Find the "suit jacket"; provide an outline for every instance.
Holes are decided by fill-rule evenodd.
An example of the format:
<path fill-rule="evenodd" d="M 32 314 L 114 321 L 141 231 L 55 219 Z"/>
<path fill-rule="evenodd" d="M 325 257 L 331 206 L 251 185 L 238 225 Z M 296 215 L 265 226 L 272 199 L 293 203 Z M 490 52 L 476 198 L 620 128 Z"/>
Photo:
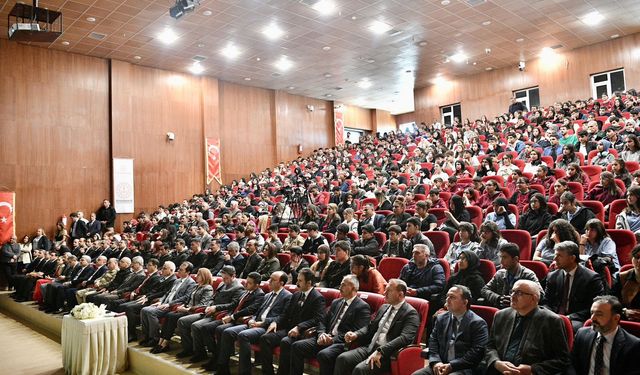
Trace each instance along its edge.
<path fill-rule="evenodd" d="M 238 255 L 234 258 L 230 259 L 229 261 L 225 261 L 225 265 L 230 265 L 234 267 L 236 271 L 236 275 L 241 275 L 245 267 L 246 262 L 246 258 L 242 255 L 240 254 L 236 254 Z"/>
<path fill-rule="evenodd" d="M 621 327 L 619 327 L 614 339 L 610 357 L 609 370 L 609 374 L 623 374 L 628 375 L 633 374 L 637 375 L 640 374 L 640 368 L 635 357 L 640 353 L 640 338 L 630 334 Z M 572 362 L 573 368 L 570 374 L 588 374 L 591 366 L 591 355 L 598 334 L 590 327 L 583 327 L 576 333 L 572 354 Z"/>
<path fill-rule="evenodd" d="M 255 253 L 251 255 L 246 259 L 246 263 L 240 278 L 246 279 L 249 273 L 256 271 L 260 265 L 262 261 L 262 257 L 256 252 Z"/>
<path fill-rule="evenodd" d="M 144 270 L 141 272 L 132 272 L 123 282 L 116 290 L 119 296 L 121 296 L 125 293 L 131 292 L 135 290 L 144 280 L 146 278 Z"/>
<path fill-rule="evenodd" d="M 263 259 L 260 265 L 256 271 L 261 274 L 262 280 L 268 280 L 272 273 L 276 271 L 280 270 L 280 263 L 277 257 L 267 258 Z"/>
<path fill-rule="evenodd" d="M 563 320 L 553 312 L 543 307 L 538 307 L 529 314 L 529 323 L 523 334 L 520 346 L 521 364 L 531 365 L 533 373 L 542 375 L 563 373 L 570 365 L 569 349 Z M 495 316 L 491 331 L 485 359 L 487 366 L 492 367 L 495 362 L 504 358 L 516 317 L 516 311 L 510 307 L 499 311 Z"/>
<path fill-rule="evenodd" d="M 209 283 L 204 285 L 196 285 L 191 294 L 185 306 L 190 308 L 197 307 L 207 306 L 211 301 L 213 294 L 213 288 Z"/>
<path fill-rule="evenodd" d="M 337 328 L 337 335 L 333 337 L 333 343 L 344 343 L 344 335 L 350 331 L 355 332 L 367 326 L 370 321 L 371 312 L 369 304 L 362 300 L 360 297 L 356 296 L 345 312 L 341 321 Z M 331 335 L 332 325 L 339 317 L 344 300 L 344 297 L 333 301 L 328 312 L 325 316 L 325 318 L 318 323 L 317 333 L 318 338 L 322 333 L 327 333 Z"/>
<path fill-rule="evenodd" d="M 302 269 L 307 268 L 310 266 L 307 260 L 303 258 L 300 261 L 300 262 L 296 268 L 292 270 L 292 263 L 290 262 L 285 265 L 282 269 L 282 271 L 291 276 L 289 280 L 291 284 L 296 284 L 298 274 Z"/>
<path fill-rule="evenodd" d="M 224 260 L 224 253 L 220 250 L 215 253 L 212 251 L 208 254 L 201 268 L 208 268 L 214 276 L 218 275 L 218 274 L 224 265 L 225 261 Z"/>
<path fill-rule="evenodd" d="M 0 261 L 2 263 L 9 263 L 11 262 L 16 263 L 18 259 L 14 260 L 13 257 L 15 256 L 19 256 L 20 252 L 20 247 L 18 243 L 14 244 L 9 243 L 5 243 L 2 247 L 2 255 Z"/>
<path fill-rule="evenodd" d="M 87 236 L 87 231 L 88 231 L 86 223 L 82 220 L 78 220 L 74 222 L 73 222 L 69 233 L 72 238 L 83 238 Z M 73 236 L 74 230 L 75 227 L 75 236 Z"/>
<path fill-rule="evenodd" d="M 70 279 L 71 285 L 75 287 L 84 281 L 86 281 L 95 271 L 94 269 L 90 264 L 83 269 L 81 267 L 76 274 Z"/>
<path fill-rule="evenodd" d="M 122 250 L 118 249 L 114 249 L 110 255 L 110 258 L 116 258 L 119 260 L 120 260 L 124 257 L 131 257 L 131 251 L 127 249 Z"/>
<path fill-rule="evenodd" d="M 41 236 L 38 242 L 37 248 L 40 249 L 42 249 L 48 251 L 51 249 L 51 242 L 45 235 Z"/>
<path fill-rule="evenodd" d="M 96 220 L 95 219 L 92 223 L 91 221 L 87 223 L 87 235 L 90 237 L 95 236 L 93 235 L 97 234 L 101 233 L 102 225 L 100 221 Z"/>
<path fill-rule="evenodd" d="M 190 297 L 193 290 L 196 286 L 196 283 L 191 277 L 187 276 L 179 285 L 175 284 L 180 280 L 175 280 L 173 284 L 171 289 L 165 294 L 161 301 L 162 304 L 181 305 L 186 304 Z M 169 299 L 169 297 L 173 288 L 177 288 L 173 298 Z"/>
<path fill-rule="evenodd" d="M 372 218 L 360 220 L 358 224 L 358 233 L 360 236 L 362 232 L 361 230 L 362 226 L 366 225 L 367 224 L 372 224 L 374 227 L 376 231 L 380 230 L 385 220 L 385 219 L 384 215 L 380 214 L 375 214 Z"/>
<path fill-rule="evenodd" d="M 193 264 L 193 268 L 192 273 L 197 273 L 197 272 L 202 266 L 207 256 L 203 251 L 199 251 L 196 255 L 192 253 L 186 260 Z"/>
<path fill-rule="evenodd" d="M 410 304 L 405 301 L 396 314 L 386 334 L 386 344 L 380 346 L 377 350 L 381 352 L 384 358 L 389 359 L 389 357 L 401 348 L 414 343 L 420 322 L 419 314 Z M 366 326 L 355 332 L 357 335 L 357 340 L 358 344 L 367 346 L 371 343 L 384 315 L 392 305 L 385 304 L 379 309 L 375 319 Z"/>
<path fill-rule="evenodd" d="M 264 301 L 265 293 L 261 288 L 258 288 L 254 291 L 245 291 L 238 299 L 233 301 L 233 304 L 229 311 L 234 311 L 232 315 L 233 320 L 237 320 L 254 315 L 262 305 Z M 245 300 L 242 306 L 239 305 L 240 301 L 247 295 Z M 238 307 L 240 307 L 239 311 L 235 311 Z"/>
<path fill-rule="evenodd" d="M 279 316 L 276 320 L 279 330 L 284 328 L 287 332 L 294 327 L 297 327 L 299 332 L 302 334 L 308 329 L 317 325 L 320 321 L 324 319 L 325 311 L 325 301 L 323 296 L 316 288 L 312 288 L 308 293 L 303 305 L 299 304 L 303 294 L 300 290 L 293 294 L 285 314 Z"/>
<path fill-rule="evenodd" d="M 120 269 L 116 274 L 113 280 L 108 284 L 107 289 L 107 290 L 112 291 L 117 289 L 131 273 L 131 268 L 127 268 L 125 269 Z"/>
<path fill-rule="evenodd" d="M 380 255 L 381 251 L 379 248 L 379 245 L 374 236 L 368 240 L 360 239 L 355 241 L 353 245 L 351 255 L 363 255 L 367 256 L 376 257 Z"/>
<path fill-rule="evenodd" d="M 567 316 L 572 320 L 580 321 L 584 322 L 590 317 L 590 310 L 594 297 L 605 294 L 604 287 L 601 277 L 596 273 L 588 269 L 583 266 L 579 265 L 575 273 L 569 296 L 569 302 L 567 312 Z M 564 280 L 564 272 L 561 270 L 557 270 L 550 273 L 547 277 L 545 293 L 546 300 L 545 305 L 554 312 L 558 312 L 562 299 Z"/>
<path fill-rule="evenodd" d="M 147 295 L 153 291 L 162 281 L 162 275 L 156 273 L 143 280 L 137 289 L 139 289 L 137 293 L 139 295 Z"/>
<path fill-rule="evenodd" d="M 292 294 L 287 290 L 283 288 L 278 294 L 275 298 L 276 299 L 271 308 L 268 312 L 264 320 L 264 328 L 266 328 L 273 322 L 281 315 L 285 312 L 291 299 Z M 254 315 L 253 319 L 256 321 L 262 321 L 261 316 L 265 310 L 269 305 L 274 292 L 271 292 L 266 295 L 265 296 L 262 304 L 259 308 Z"/>
<path fill-rule="evenodd" d="M 176 279 L 175 273 L 164 279 L 161 278 L 160 281 L 156 284 L 154 286 L 146 295 L 149 304 L 153 302 L 156 299 L 160 298 L 166 294 L 170 291 Z"/>
<path fill-rule="evenodd" d="M 103 265 L 97 269 L 86 279 L 87 285 L 91 283 L 92 283 L 103 275 L 105 274 L 105 273 L 108 269 L 106 265 Z"/>
<path fill-rule="evenodd" d="M 455 353 L 455 358 L 448 358 L 449 340 L 450 342 L 449 331 L 454 317 L 451 312 L 446 312 L 437 316 L 435 324 L 428 343 L 429 351 L 429 365 L 433 368 L 434 365 L 441 362 L 450 364 L 452 368 L 453 372 L 476 369 L 484 357 L 489 335 L 487 324 L 484 320 L 472 311 L 468 310 L 462 317 L 454 343 Z"/>
<path fill-rule="evenodd" d="M 220 283 L 217 288 L 214 295 L 212 300 L 211 305 L 216 307 L 216 312 L 225 311 L 231 310 L 234 305 L 234 301 L 238 302 L 245 290 L 241 283 L 240 283 L 238 279 L 234 279 L 230 285 L 226 285 L 225 283 Z"/>

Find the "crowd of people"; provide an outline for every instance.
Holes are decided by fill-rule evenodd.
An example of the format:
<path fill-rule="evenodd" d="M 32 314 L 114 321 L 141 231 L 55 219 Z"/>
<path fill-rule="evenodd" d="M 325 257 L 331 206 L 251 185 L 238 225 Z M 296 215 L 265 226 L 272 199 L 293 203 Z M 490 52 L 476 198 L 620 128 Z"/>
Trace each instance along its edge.
<path fill-rule="evenodd" d="M 640 348 L 640 340 L 628 334 L 618 325 L 621 320 L 640 322 L 640 246 L 633 248 L 628 259 L 621 259 L 607 229 L 612 222 L 618 228 L 640 235 L 640 127 L 638 95 L 632 90 L 623 94 L 526 110 L 513 104 L 508 113 L 494 118 L 417 125 L 411 132 L 361 137 L 359 143 L 315 150 L 312 155 L 273 167 L 212 191 L 141 214 L 114 231 L 116 213 L 108 200 L 85 220 L 83 212 L 72 212 L 70 224 L 61 219 L 50 239 L 41 227 L 34 237 L 14 238 L 2 247 L 2 270 L 16 301 L 36 300 L 47 313 L 63 313 L 86 301 L 127 314 L 130 341 L 138 339 L 154 353 L 169 352 L 173 335 L 180 335 L 183 349 L 177 354 L 220 374 L 228 374 L 236 340 L 239 344 L 239 374 L 251 373 L 251 344 L 261 346 L 256 356 L 264 374 L 274 373 L 272 348 L 280 346 L 278 374 L 302 374 L 305 358 L 317 358 L 321 373 L 370 373 L 389 369 L 392 354 L 415 341 L 421 316 L 404 298 L 421 298 L 430 302 L 427 374 L 467 373 L 482 366 L 489 373 L 557 373 L 573 369 L 580 373 L 636 373 L 630 363 L 633 350 L 620 352 L 615 362 L 600 353 L 623 339 L 626 347 Z M 502 237 L 505 230 L 521 229 L 531 238 L 532 258 L 550 273 L 541 279 L 524 261 L 520 247 Z M 386 302 L 371 321 L 371 310 L 357 292 L 383 293 Z M 492 328 L 469 307 L 473 304 L 498 308 Z M 394 275 L 383 275 L 380 265 L 401 257 L 403 266 Z M 317 288 L 339 289 L 340 295 L 326 311 L 324 298 Z M 487 278 L 480 268 L 488 262 L 497 270 Z M 443 248 L 432 234 L 437 232 L 451 244 Z M 567 335 L 577 333 L 573 352 L 569 348 Z M 567 330 L 560 315 L 568 317 L 572 330 Z M 592 328 L 582 328 L 590 318 Z M 141 324 L 142 338 L 135 332 Z"/>

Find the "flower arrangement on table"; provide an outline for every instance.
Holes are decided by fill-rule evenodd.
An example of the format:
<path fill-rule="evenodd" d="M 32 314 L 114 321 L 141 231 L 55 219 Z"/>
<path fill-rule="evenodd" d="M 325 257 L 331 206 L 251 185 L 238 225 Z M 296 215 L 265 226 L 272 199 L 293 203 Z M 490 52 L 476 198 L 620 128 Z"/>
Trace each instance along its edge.
<path fill-rule="evenodd" d="M 105 315 L 106 305 L 102 304 L 99 307 L 92 303 L 83 303 L 76 306 L 71 310 L 71 314 L 74 318 L 82 320 L 88 319 L 92 319 L 102 317 Z"/>

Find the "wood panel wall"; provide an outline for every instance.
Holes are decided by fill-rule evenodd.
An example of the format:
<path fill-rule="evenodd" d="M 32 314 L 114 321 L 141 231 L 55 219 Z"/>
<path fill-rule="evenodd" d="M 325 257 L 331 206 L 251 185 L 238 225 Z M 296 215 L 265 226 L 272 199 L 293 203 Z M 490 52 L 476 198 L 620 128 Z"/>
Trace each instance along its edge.
<path fill-rule="evenodd" d="M 373 132 L 374 134 L 376 130 L 373 123 L 372 110 L 355 106 L 345 105 L 344 112 L 344 126 L 348 128 L 353 128 L 360 129 Z"/>
<path fill-rule="evenodd" d="M 541 105 L 550 105 L 557 101 L 584 99 L 592 96 L 590 85 L 590 74 L 625 67 L 626 88 L 640 88 L 640 33 L 629 36 L 589 46 L 558 54 L 554 59 L 542 61 L 538 59 L 526 62 L 526 70 L 522 73 L 515 68 L 516 62 L 510 67 L 451 80 L 439 85 L 434 85 L 414 90 L 416 122 L 431 121 L 440 117 L 439 106 L 460 102 L 463 118 L 475 119 L 484 114 L 491 117 L 507 111 L 512 91 L 539 85 Z"/>
<path fill-rule="evenodd" d="M 394 115 L 395 120 L 397 125 L 400 126 L 398 125 L 406 123 L 415 122 L 416 121 L 416 117 L 415 112 L 408 112 L 402 114 Z"/>
<path fill-rule="evenodd" d="M 390 112 L 378 109 L 372 110 L 372 120 L 374 123 L 374 127 L 378 133 L 385 134 L 383 133 L 393 132 L 397 129 L 397 125 L 394 116 L 392 116 Z"/>
<path fill-rule="evenodd" d="M 309 155 L 313 150 L 324 147 L 332 147 L 335 142 L 333 134 L 333 102 L 315 99 L 296 95 L 292 95 L 283 91 L 275 91 L 275 124 L 277 146 L 276 151 L 276 161 L 283 161 L 292 160 L 300 156 Z M 307 109 L 308 104 L 314 107 L 313 112 Z M 298 154 L 298 145 L 302 145 L 302 152 Z"/>
<path fill-rule="evenodd" d="M 108 89 L 109 85 L 107 60 L 26 46 L 0 39 L 0 155 L 0 191 L 16 191 L 16 223 L 18 236 L 34 234 L 37 227 L 43 227 L 48 235 L 53 235 L 56 222 L 63 213 L 67 215 L 73 210 L 83 210 L 86 215 L 98 208 L 104 198 L 108 198 L 110 190 L 109 115 Z"/>

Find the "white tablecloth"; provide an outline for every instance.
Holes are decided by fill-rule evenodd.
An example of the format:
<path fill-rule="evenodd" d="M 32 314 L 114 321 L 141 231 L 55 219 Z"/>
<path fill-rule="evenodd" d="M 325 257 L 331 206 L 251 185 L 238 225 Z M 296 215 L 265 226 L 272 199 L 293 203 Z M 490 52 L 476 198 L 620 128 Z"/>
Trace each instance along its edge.
<path fill-rule="evenodd" d="M 66 374 L 95 375 L 102 375 L 120 373 L 125 371 L 127 367 L 127 320 L 125 316 L 80 320 L 74 318 L 67 314 L 63 319 L 61 340 L 62 346 L 63 364 Z"/>

